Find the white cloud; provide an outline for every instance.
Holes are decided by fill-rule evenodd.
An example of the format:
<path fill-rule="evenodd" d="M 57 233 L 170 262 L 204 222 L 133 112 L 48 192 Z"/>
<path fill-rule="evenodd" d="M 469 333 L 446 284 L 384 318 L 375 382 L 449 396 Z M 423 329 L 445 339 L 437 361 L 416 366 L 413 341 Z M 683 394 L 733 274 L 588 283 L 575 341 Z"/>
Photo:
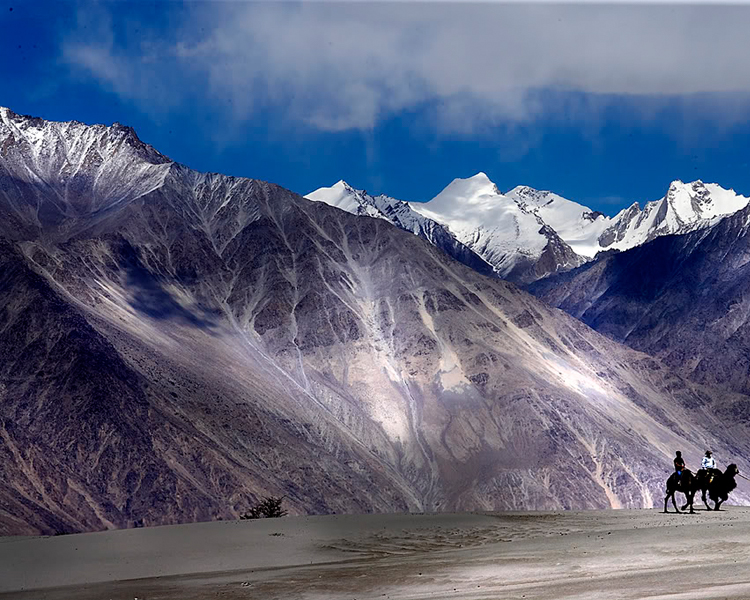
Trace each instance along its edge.
<path fill-rule="evenodd" d="M 467 132 L 491 123 L 527 121 L 551 112 L 578 119 L 600 106 L 596 101 L 559 104 L 545 99 L 540 90 L 572 91 L 601 96 L 687 97 L 697 94 L 731 94 L 733 111 L 744 113 L 750 88 L 750 6 L 675 6 L 434 3 L 218 3 L 190 4 L 179 25 L 168 30 L 150 30 L 137 43 L 118 41 L 109 27 L 94 37 L 80 29 L 69 36 L 63 49 L 66 62 L 149 111 L 160 111 L 181 103 L 227 104 L 234 119 L 245 120 L 264 107 L 281 107 L 289 118 L 323 130 L 368 129 L 385 116 L 427 105 L 440 128 Z"/>

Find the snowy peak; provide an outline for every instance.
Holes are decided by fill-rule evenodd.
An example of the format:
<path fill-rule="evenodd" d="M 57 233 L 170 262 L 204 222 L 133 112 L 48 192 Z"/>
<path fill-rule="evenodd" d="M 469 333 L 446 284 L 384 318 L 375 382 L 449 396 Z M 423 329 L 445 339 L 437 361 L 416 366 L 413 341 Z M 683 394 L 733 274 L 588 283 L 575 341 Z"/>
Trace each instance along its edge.
<path fill-rule="evenodd" d="M 710 192 L 702 182 L 698 180 L 690 184 L 686 184 L 681 181 L 677 180 L 671 183 L 665 198 L 668 209 L 677 223 L 684 225 L 702 218 L 710 218 L 715 215 L 710 214 L 713 204 Z"/>
<path fill-rule="evenodd" d="M 327 188 L 320 188 L 306 195 L 306 199 L 325 203 L 353 214 L 369 216 L 386 220 L 401 228 L 417 233 L 426 228 L 430 228 L 436 225 L 428 219 L 412 210 L 409 203 L 384 195 L 372 196 L 364 190 L 359 190 L 342 180 Z"/>
<path fill-rule="evenodd" d="M 451 185 L 455 184 L 466 189 L 474 189 L 474 195 L 488 194 L 495 195 L 500 195 L 499 190 L 495 183 L 491 181 L 489 177 L 485 173 L 480 171 L 474 176 L 464 179 L 455 178 Z"/>
<path fill-rule="evenodd" d="M 705 184 L 699 180 L 689 183 L 684 183 L 680 181 L 673 181 L 667 193 L 666 199 L 671 209 L 680 221 L 687 224 L 703 219 L 712 219 L 716 217 L 731 214 L 747 206 L 748 199 L 738 195 L 732 190 L 727 190 L 715 184 Z"/>
<path fill-rule="evenodd" d="M 484 172 L 480 172 L 468 178 L 455 178 L 443 191 L 443 193 L 450 193 L 453 197 L 464 199 L 468 201 L 486 195 L 499 195 L 500 193 L 497 187 Z"/>
<path fill-rule="evenodd" d="M 357 190 L 342 180 L 328 188 L 321 188 L 305 196 L 311 200 L 324 203 L 341 209 L 353 214 L 370 216 L 378 218 L 385 218 L 375 205 L 374 199 L 363 190 Z"/>
<path fill-rule="evenodd" d="M 543 194 L 529 188 L 516 188 L 515 193 L 502 194 L 494 183 L 482 172 L 468 179 L 455 179 L 433 199 L 423 204 L 413 203 L 412 208 L 421 214 L 446 226 L 460 240 L 488 262 L 499 276 L 518 282 L 526 282 L 542 277 L 551 272 L 580 265 L 583 261 L 544 219 L 540 212 L 540 206 L 546 205 Z"/>
<path fill-rule="evenodd" d="M 714 224 L 717 220 L 734 213 L 746 207 L 750 199 L 737 194 L 732 190 L 727 190 L 716 184 L 706 184 L 699 180 L 687 183 L 675 179 L 670 185 L 665 196 L 660 200 L 649 202 L 641 209 L 637 203 L 619 213 L 599 238 L 599 243 L 602 249 L 626 250 L 640 245 L 662 235 L 682 234 Z"/>
<path fill-rule="evenodd" d="M 54 151 L 63 153 L 68 160 L 77 159 L 77 155 L 93 148 L 101 156 L 127 153 L 133 160 L 139 160 L 155 164 L 167 164 L 171 160 L 140 140 L 133 128 L 116 122 L 110 126 L 100 125 L 88 125 L 77 121 L 63 122 L 56 122 L 18 114 L 5 107 L 0 107 L 0 140 L 9 147 L 14 144 L 37 155 L 48 156 Z"/>
<path fill-rule="evenodd" d="M 518 186 L 507 193 L 508 197 L 513 199 L 525 210 L 538 216 L 543 222 L 554 230 L 578 255 L 588 258 L 593 258 L 600 249 L 597 239 L 609 224 L 610 220 L 601 213 L 593 211 L 587 207 L 548 191 L 542 191 L 526 186 Z"/>
<path fill-rule="evenodd" d="M 418 233 L 419 230 L 427 225 L 427 219 L 416 213 L 411 209 L 408 203 L 385 195 L 372 196 L 365 190 L 358 190 L 343 180 L 341 180 L 329 188 L 320 188 L 306 195 L 307 199 L 327 204 L 346 211 L 352 214 L 361 215 L 384 219 L 403 229 Z"/>
<path fill-rule="evenodd" d="M 539 190 L 526 186 L 518 186 L 506 193 L 507 197 L 511 198 L 529 211 L 538 213 L 545 208 L 550 216 L 554 221 L 554 215 L 550 210 L 552 206 L 557 216 L 565 216 L 569 218 L 584 219 L 588 221 L 593 221 L 604 215 L 587 207 L 549 191 Z M 547 223 L 553 225 L 552 221 Z"/>
<path fill-rule="evenodd" d="M 485 173 L 481 172 L 472 177 L 464 179 L 456 178 L 449 184 L 435 197 L 427 203 L 412 203 L 412 208 L 421 214 L 445 225 L 461 238 L 461 232 L 473 230 L 485 223 L 487 218 L 494 220 L 508 209 L 516 210 L 508 199 L 501 195 L 496 185 L 489 179 Z"/>
<path fill-rule="evenodd" d="M 528 186 L 517 186 L 505 194 L 514 199 L 520 204 L 524 204 L 530 207 L 538 208 L 554 201 L 554 198 L 549 198 L 554 195 L 550 193 L 552 192 L 537 190 Z"/>
<path fill-rule="evenodd" d="M 383 219 L 399 228 L 412 233 L 430 242 L 450 256 L 483 274 L 492 275 L 493 269 L 486 261 L 457 238 L 454 233 L 442 224 L 414 210 L 414 205 L 385 195 L 371 196 L 364 190 L 358 190 L 341 180 L 331 187 L 318 189 L 306 195 L 307 199 L 325 203 L 353 214 Z"/>
<path fill-rule="evenodd" d="M 452 213 L 457 217 L 468 208 L 477 213 L 491 211 L 496 208 L 496 204 L 504 204 L 505 198 L 500 193 L 496 185 L 489 179 L 485 173 L 481 172 L 469 178 L 464 179 L 456 178 L 428 203 L 431 211 Z M 474 220 L 474 215 L 466 214 L 467 220 Z"/>
<path fill-rule="evenodd" d="M 482 172 L 466 179 L 455 179 L 430 201 L 425 203 L 412 203 L 412 207 L 418 212 L 447 226 L 459 237 L 471 237 L 471 233 L 478 229 L 497 229 L 510 232 L 517 229 L 516 224 L 521 220 L 526 227 L 530 227 L 533 231 L 529 232 L 529 236 L 534 237 L 542 225 L 534 216 L 511 199 L 501 194 L 496 185 Z"/>

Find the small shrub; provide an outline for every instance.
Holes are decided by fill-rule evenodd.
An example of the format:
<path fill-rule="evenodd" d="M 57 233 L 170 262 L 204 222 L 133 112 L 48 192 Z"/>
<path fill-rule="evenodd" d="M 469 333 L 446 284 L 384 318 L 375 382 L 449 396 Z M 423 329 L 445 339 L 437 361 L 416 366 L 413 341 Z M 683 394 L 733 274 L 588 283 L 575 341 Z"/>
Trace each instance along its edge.
<path fill-rule="evenodd" d="M 250 519 L 273 518 L 284 517 L 288 512 L 282 508 L 282 502 L 285 497 L 276 497 L 272 496 L 262 498 L 258 503 L 253 506 L 245 513 L 240 515 L 240 519 L 246 520 Z"/>

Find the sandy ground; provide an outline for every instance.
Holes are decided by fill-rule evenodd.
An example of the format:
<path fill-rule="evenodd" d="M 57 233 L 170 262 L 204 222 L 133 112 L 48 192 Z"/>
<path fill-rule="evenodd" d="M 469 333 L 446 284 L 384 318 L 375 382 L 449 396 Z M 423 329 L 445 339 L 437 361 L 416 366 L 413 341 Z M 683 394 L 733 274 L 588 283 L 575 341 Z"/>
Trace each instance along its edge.
<path fill-rule="evenodd" d="M 694 515 L 661 514 L 656 510 L 531 513 L 335 516 L 286 518 L 260 521 L 220 522 L 53 537 L 0 538 L 0 600 L 55 599 L 95 600 L 300 599 L 523 599 L 750 599 L 750 508 L 730 506 L 720 513 L 701 511 Z"/>

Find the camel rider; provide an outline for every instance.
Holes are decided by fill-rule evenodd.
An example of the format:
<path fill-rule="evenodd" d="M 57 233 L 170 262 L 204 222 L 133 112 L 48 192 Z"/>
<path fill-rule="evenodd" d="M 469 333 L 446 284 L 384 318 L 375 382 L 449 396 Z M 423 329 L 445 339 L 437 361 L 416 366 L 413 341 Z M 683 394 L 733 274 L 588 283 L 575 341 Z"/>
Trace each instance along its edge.
<path fill-rule="evenodd" d="M 673 462 L 674 462 L 675 471 L 679 480 L 681 480 L 683 470 L 685 469 L 685 463 L 683 459 L 680 451 L 676 451 L 676 454 Z"/>
<path fill-rule="evenodd" d="M 702 460 L 701 467 L 703 469 L 716 469 L 716 462 L 712 455 L 712 452 L 709 450 L 707 450 Z"/>
<path fill-rule="evenodd" d="M 709 480 L 709 485 L 712 481 L 714 476 L 713 470 L 716 469 L 716 462 L 712 455 L 711 451 L 707 449 L 701 463 L 701 468 L 706 474 Z"/>

